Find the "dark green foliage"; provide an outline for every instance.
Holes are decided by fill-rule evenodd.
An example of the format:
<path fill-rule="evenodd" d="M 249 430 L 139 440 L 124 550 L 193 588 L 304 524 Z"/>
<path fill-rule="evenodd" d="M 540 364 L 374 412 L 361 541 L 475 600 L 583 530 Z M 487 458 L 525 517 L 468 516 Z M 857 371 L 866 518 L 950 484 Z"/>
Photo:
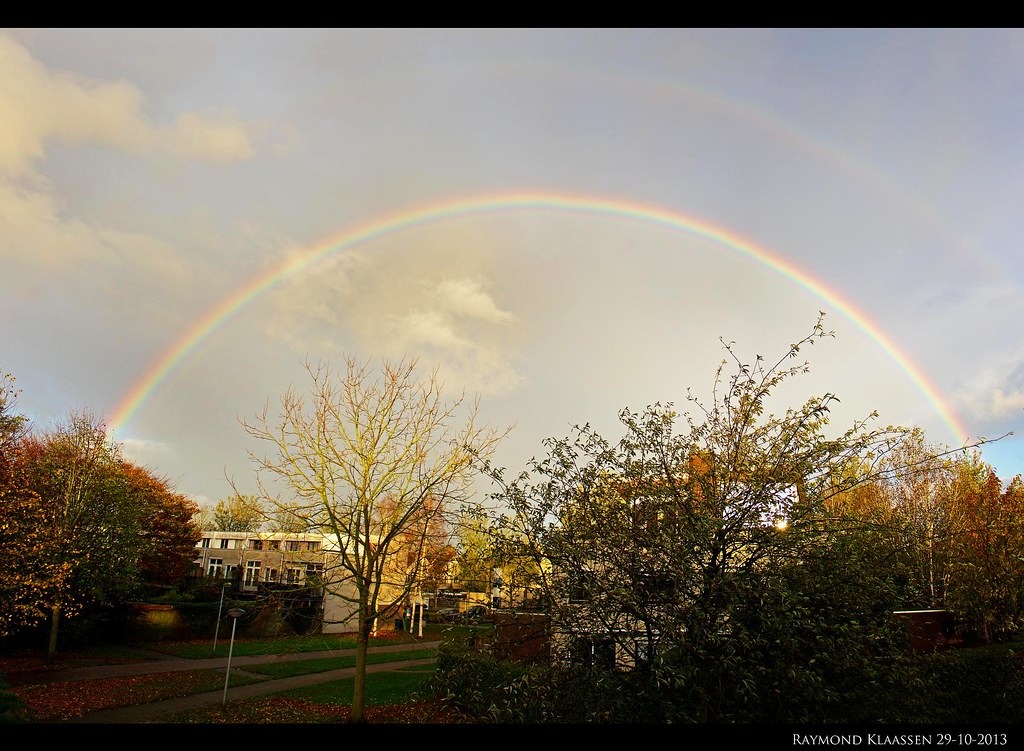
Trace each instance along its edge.
<path fill-rule="evenodd" d="M 823 653 L 825 668 L 801 655 L 795 659 L 768 661 L 757 671 L 741 645 L 730 649 L 723 640 L 716 660 L 680 655 L 638 671 L 601 671 L 518 665 L 513 662 L 499 662 L 482 653 L 442 650 L 434 677 L 428 685 L 431 696 L 446 699 L 475 718 L 490 722 L 574 723 L 597 722 L 665 723 L 669 722 L 891 724 L 1024 723 L 1024 645 L 998 645 L 931 654 L 888 657 Z M 844 640 L 833 633 L 823 641 L 836 648 Z M 712 696 L 716 701 L 717 715 L 706 712 Z"/>
<path fill-rule="evenodd" d="M 26 709 L 23 702 L 10 690 L 9 686 L 1 674 L 0 676 L 0 724 L 19 723 L 27 722 L 26 717 Z"/>
<path fill-rule="evenodd" d="M 499 661 L 486 654 L 448 648 L 439 652 L 434 676 L 427 689 L 433 697 L 447 700 L 474 717 L 497 723 L 539 723 L 628 722 L 641 721 L 636 715 L 636 707 L 629 709 L 622 704 L 628 694 L 620 691 L 619 683 L 611 673 L 587 669 L 556 670 L 545 666 L 528 666 L 510 661 Z"/>
<path fill-rule="evenodd" d="M 887 722 L 926 723 L 1024 723 L 1024 644 L 1015 643 L 957 650 L 918 656 L 912 661 L 912 685 L 905 690 L 895 690 L 886 695 L 884 714 L 879 715 Z"/>
<path fill-rule="evenodd" d="M 892 618 L 887 582 L 855 565 L 855 560 L 835 550 L 822 556 L 738 583 L 728 621 L 718 633 L 693 642 L 684 640 L 671 664 L 680 681 L 688 689 L 691 719 L 702 721 L 846 722 L 872 721 L 871 698 L 886 684 L 898 678 L 904 662 L 905 634 Z"/>
<path fill-rule="evenodd" d="M 904 679 L 903 640 L 890 615 L 900 604 L 899 572 L 882 556 L 874 529 L 851 518 L 834 502 L 846 491 L 875 477 L 878 457 L 888 455 L 907 435 L 899 428 L 870 429 L 871 415 L 843 432 L 828 428 L 832 393 L 809 398 L 799 407 L 768 413 L 773 393 L 808 367 L 788 364 L 801 350 L 828 335 L 819 324 L 772 366 L 760 357 L 746 365 L 725 345 L 736 372 L 717 371 L 710 403 L 688 397 L 693 414 L 679 414 L 671 404 L 620 412 L 624 437 L 611 443 L 586 424 L 564 439 L 546 441 L 547 455 L 509 482 L 501 469 L 490 471 L 509 513 L 499 521 L 505 537 L 540 573 L 534 584 L 550 605 L 552 666 L 547 670 L 507 676 L 500 694 L 487 690 L 496 668 L 487 668 L 482 684 L 466 675 L 461 681 L 503 713 L 570 721 L 733 722 L 820 722 L 873 721 L 879 710 L 873 697 Z"/>

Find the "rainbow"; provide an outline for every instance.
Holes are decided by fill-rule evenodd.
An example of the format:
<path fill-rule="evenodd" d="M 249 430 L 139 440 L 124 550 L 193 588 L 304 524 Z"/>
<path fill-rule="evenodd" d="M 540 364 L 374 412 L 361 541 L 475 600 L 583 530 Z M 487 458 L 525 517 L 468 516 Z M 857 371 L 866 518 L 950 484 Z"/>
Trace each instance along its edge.
<path fill-rule="evenodd" d="M 859 328 L 889 356 L 925 396 L 957 439 L 966 443 L 969 434 L 925 374 L 864 314 L 838 293 L 794 264 L 728 230 L 671 210 L 614 198 L 586 195 L 569 195 L 539 191 L 502 193 L 436 202 L 402 210 L 347 229 L 262 273 L 217 303 L 190 327 L 153 363 L 118 404 L 108 422 L 110 435 L 120 430 L 184 360 L 217 330 L 257 298 L 289 278 L 306 270 L 331 254 L 344 251 L 370 241 L 428 224 L 462 217 L 524 211 L 544 211 L 574 214 L 611 216 L 682 231 L 711 240 L 795 283 L 836 310 Z"/>

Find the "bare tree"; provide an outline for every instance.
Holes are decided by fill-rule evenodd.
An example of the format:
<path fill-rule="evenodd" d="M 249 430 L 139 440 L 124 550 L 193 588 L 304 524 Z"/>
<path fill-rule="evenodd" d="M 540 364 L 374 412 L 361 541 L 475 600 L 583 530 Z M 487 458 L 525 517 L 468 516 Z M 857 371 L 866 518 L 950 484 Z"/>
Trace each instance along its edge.
<path fill-rule="evenodd" d="M 198 510 L 193 516 L 193 522 L 203 531 L 212 531 L 218 529 L 214 517 L 213 508 L 206 505 L 200 505 Z"/>
<path fill-rule="evenodd" d="M 281 397 L 280 413 L 272 418 L 267 407 L 252 422 L 242 420 L 248 434 L 270 445 L 273 451 L 264 457 L 252 452 L 261 497 L 272 506 L 333 538 L 337 547 L 332 570 L 325 571 L 324 587 L 353 605 L 357 620 L 357 658 L 351 721 L 363 721 L 367 646 L 376 618 L 405 598 L 415 581 L 408 568 L 409 549 L 423 549 L 428 533 L 433 519 L 468 497 L 476 459 L 490 456 L 503 434 L 477 425 L 477 404 L 466 404 L 464 396 L 445 402 L 436 370 L 422 381 L 416 374 L 417 361 L 382 362 L 379 369 L 348 356 L 344 375 L 323 364 L 305 364 L 312 381 L 309 400 L 292 387 Z"/>

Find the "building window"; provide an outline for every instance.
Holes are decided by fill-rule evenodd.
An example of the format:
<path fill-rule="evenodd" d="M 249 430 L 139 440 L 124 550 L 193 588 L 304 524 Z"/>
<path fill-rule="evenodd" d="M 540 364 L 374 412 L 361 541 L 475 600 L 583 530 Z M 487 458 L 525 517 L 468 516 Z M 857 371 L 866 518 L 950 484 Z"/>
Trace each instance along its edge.
<path fill-rule="evenodd" d="M 313 587 L 321 586 L 323 581 L 323 564 L 313 563 L 307 563 L 305 567 L 305 581 L 308 586 Z"/>
<path fill-rule="evenodd" d="M 649 604 L 667 604 L 675 600 L 676 590 L 676 583 L 673 577 L 663 574 L 648 574 L 639 575 L 636 582 L 636 591 L 639 599 L 643 602 Z"/>
<path fill-rule="evenodd" d="M 222 569 L 223 559 L 217 558 L 210 558 L 208 564 L 208 568 L 207 572 L 210 577 L 220 577 L 222 573 Z"/>
<path fill-rule="evenodd" d="M 636 636 L 636 640 L 634 643 L 636 655 L 635 659 L 635 663 L 649 662 L 654 656 L 654 650 L 651 643 L 645 635 L 641 634 Z"/>
<path fill-rule="evenodd" d="M 257 560 L 253 561 L 249 561 L 246 563 L 245 576 L 244 582 L 246 587 L 253 587 L 257 585 L 259 581 L 261 562 Z"/>
<path fill-rule="evenodd" d="M 271 568 L 266 568 L 264 576 L 264 581 L 270 583 L 279 583 L 278 570 Z"/>
<path fill-rule="evenodd" d="M 262 551 L 264 547 L 263 545 L 263 541 L 258 539 L 250 541 L 250 548 L 253 550 Z"/>
<path fill-rule="evenodd" d="M 287 551 L 299 551 L 299 542 L 293 540 L 291 541 L 287 541 Z"/>
<path fill-rule="evenodd" d="M 287 584 L 299 584 L 301 579 L 302 571 L 301 569 L 293 567 L 289 567 L 287 570 Z"/>
<path fill-rule="evenodd" d="M 280 550 L 280 542 L 276 540 L 272 540 L 267 542 L 267 550 L 276 551 Z"/>
<path fill-rule="evenodd" d="M 237 566 L 233 564 L 225 565 L 225 579 L 233 579 L 237 568 Z"/>
<path fill-rule="evenodd" d="M 219 542 L 219 547 L 222 549 L 227 549 L 228 547 L 229 540 L 227 539 L 221 539 Z"/>
<path fill-rule="evenodd" d="M 210 546 L 211 538 L 203 538 L 201 542 L 201 547 L 204 548 L 209 548 Z"/>
<path fill-rule="evenodd" d="M 591 666 L 609 669 L 615 667 L 616 646 L 614 640 L 609 638 L 597 638 L 579 637 L 574 642 L 572 652 L 572 662 L 577 665 Z"/>
<path fill-rule="evenodd" d="M 317 541 L 311 541 L 307 543 L 308 551 L 317 551 L 320 547 L 320 543 Z"/>

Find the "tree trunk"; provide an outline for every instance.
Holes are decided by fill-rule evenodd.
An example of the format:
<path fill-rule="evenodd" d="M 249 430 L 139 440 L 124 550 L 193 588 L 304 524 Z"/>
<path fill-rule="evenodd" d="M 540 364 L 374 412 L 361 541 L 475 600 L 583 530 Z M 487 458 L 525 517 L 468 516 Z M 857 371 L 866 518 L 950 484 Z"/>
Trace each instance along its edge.
<path fill-rule="evenodd" d="M 349 722 L 354 723 L 365 723 L 365 688 L 368 644 L 373 619 L 368 612 L 368 607 L 361 605 L 359 609 L 359 623 L 357 637 L 355 672 L 354 678 L 353 695 Z"/>
<path fill-rule="evenodd" d="M 47 665 L 51 664 L 56 653 L 58 630 L 61 606 L 59 601 L 52 607 L 51 624 L 46 662 Z"/>

